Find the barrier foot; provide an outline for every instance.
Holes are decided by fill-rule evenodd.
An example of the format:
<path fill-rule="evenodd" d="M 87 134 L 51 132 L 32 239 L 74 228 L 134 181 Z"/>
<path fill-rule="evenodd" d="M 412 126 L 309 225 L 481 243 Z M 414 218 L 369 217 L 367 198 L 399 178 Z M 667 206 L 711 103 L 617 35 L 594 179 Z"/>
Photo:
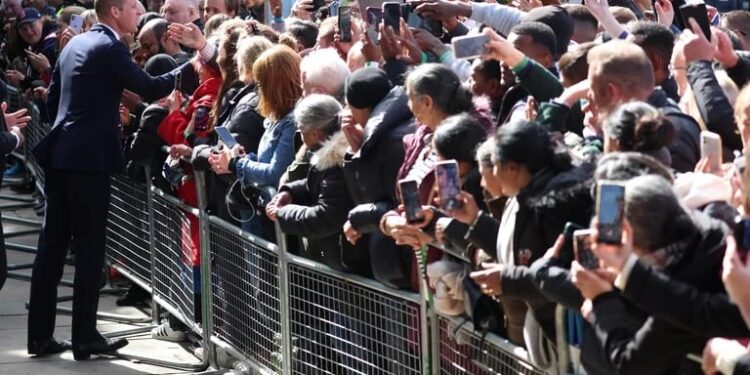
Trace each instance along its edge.
<path fill-rule="evenodd" d="M 193 364 L 187 363 L 182 363 L 174 361 L 169 361 L 141 356 L 122 353 L 117 352 L 117 357 L 131 361 L 142 363 L 184 371 L 201 372 L 208 370 L 210 366 L 206 363 L 197 363 Z M 218 374 L 225 372 L 211 372 Z"/>
<path fill-rule="evenodd" d="M 16 251 L 33 254 L 36 254 L 37 250 L 36 246 L 25 245 L 16 243 L 6 243 L 5 246 L 6 246 L 6 250 L 11 250 Z"/>
<path fill-rule="evenodd" d="M 6 239 L 16 237 L 20 237 L 32 234 L 38 234 L 40 231 L 39 227 L 35 229 L 32 229 L 22 230 L 6 233 L 4 235 Z"/>
<path fill-rule="evenodd" d="M 23 264 L 12 264 L 7 266 L 7 270 L 10 271 L 15 271 L 25 269 L 29 269 L 33 268 L 33 263 L 27 263 Z"/>
<path fill-rule="evenodd" d="M 111 321 L 115 322 L 132 324 L 137 323 L 151 323 L 151 317 L 135 318 L 129 316 L 111 313 L 105 312 L 97 312 L 97 319 Z M 72 308 L 57 306 L 57 312 L 63 314 L 72 314 Z"/>
<path fill-rule="evenodd" d="M 31 281 L 31 274 L 24 273 L 18 272 L 8 272 L 8 278 L 25 281 Z M 59 282 L 59 285 L 69 287 L 73 287 L 74 285 L 73 281 L 64 279 Z"/>
<path fill-rule="evenodd" d="M 30 198 L 18 196 L 4 194 L 0 194 L 0 200 L 5 200 L 18 202 L 29 203 L 35 203 L 37 200 L 34 198 Z"/>
<path fill-rule="evenodd" d="M 34 203 L 20 202 L 18 203 L 12 203 L 0 205 L 0 211 L 13 211 L 28 208 L 33 208 L 38 204 Z"/>
<path fill-rule="evenodd" d="M 25 225 L 37 227 L 41 227 L 42 226 L 42 222 L 38 220 L 19 218 L 20 217 L 15 217 L 3 216 L 2 219 L 3 222 Z"/>

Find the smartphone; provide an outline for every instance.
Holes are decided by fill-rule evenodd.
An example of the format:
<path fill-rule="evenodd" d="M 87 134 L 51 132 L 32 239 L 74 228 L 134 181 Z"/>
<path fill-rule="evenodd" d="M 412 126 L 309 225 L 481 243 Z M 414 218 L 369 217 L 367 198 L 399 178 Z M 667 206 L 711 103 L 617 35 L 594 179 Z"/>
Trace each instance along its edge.
<path fill-rule="evenodd" d="M 458 170 L 458 165 L 455 160 L 439 161 L 435 166 L 435 171 L 441 204 L 441 208 L 445 210 L 454 210 L 462 207 L 463 203 L 460 197 L 460 180 Z"/>
<path fill-rule="evenodd" d="M 739 219 L 736 223 L 733 232 L 735 238 L 737 243 L 737 249 L 742 260 L 746 261 L 747 254 L 750 252 L 750 219 Z"/>
<path fill-rule="evenodd" d="M 209 117 L 210 107 L 204 106 L 200 106 L 195 109 L 194 127 L 196 131 L 205 131 L 208 129 L 208 125 Z"/>
<path fill-rule="evenodd" d="M 179 91 L 181 91 L 182 83 L 182 71 L 178 71 L 175 75 L 174 86 L 174 90 Z"/>
<path fill-rule="evenodd" d="M 582 230 L 576 230 L 573 235 L 574 250 L 575 256 L 575 260 L 585 268 L 589 270 L 595 270 L 599 268 L 599 260 L 593 252 L 592 249 L 591 229 L 584 229 Z"/>
<path fill-rule="evenodd" d="M 711 173 L 717 172 L 721 169 L 721 165 L 723 162 L 722 157 L 722 144 L 720 136 L 718 134 L 708 131 L 702 131 L 700 134 L 700 142 L 701 158 L 708 158 L 709 168 Z"/>
<path fill-rule="evenodd" d="M 321 9 L 325 4 L 324 0 L 313 0 L 312 5 L 313 7 L 312 12 L 315 12 Z"/>
<path fill-rule="evenodd" d="M 704 34 L 709 41 L 711 40 L 711 31 L 705 3 L 691 3 L 680 6 L 679 9 L 683 24 L 685 28 L 690 28 L 689 19 L 692 18 L 699 24 Z"/>
<path fill-rule="evenodd" d="M 390 26 L 393 30 L 396 35 L 400 35 L 401 6 L 400 3 L 394 2 L 387 2 L 383 4 L 383 18 L 384 26 L 386 27 Z"/>
<path fill-rule="evenodd" d="M 586 228 L 573 222 L 567 222 L 564 227 L 562 234 L 563 234 L 564 241 L 562 250 L 561 250 L 559 259 L 563 260 L 567 259 L 568 261 L 573 259 L 574 253 L 574 234 L 576 231 L 586 229 Z"/>
<path fill-rule="evenodd" d="M 489 41 L 489 37 L 483 34 L 477 35 L 470 35 L 452 38 L 452 44 L 455 57 L 467 59 L 478 57 L 484 54 L 486 50 L 485 46 Z"/>
<path fill-rule="evenodd" d="M 383 13 L 381 9 L 377 8 L 369 7 L 366 11 L 366 31 L 369 38 L 374 44 L 379 45 L 379 26 L 382 21 Z"/>
<path fill-rule="evenodd" d="M 339 9 L 338 21 L 340 38 L 342 42 L 352 42 L 351 16 L 351 6 L 340 6 Z"/>
<path fill-rule="evenodd" d="M 622 183 L 610 181 L 599 181 L 597 184 L 596 207 L 596 213 L 598 220 L 598 241 L 604 243 L 617 244 L 621 244 L 622 240 L 622 228 L 624 213 L 624 203 L 625 187 Z"/>
<path fill-rule="evenodd" d="M 405 179 L 399 181 L 400 198 L 405 210 L 406 219 L 409 224 L 413 224 L 422 222 L 423 218 L 417 180 Z"/>
<path fill-rule="evenodd" d="M 743 151 L 744 156 L 745 166 L 744 170 L 742 174 L 743 192 L 743 199 L 745 212 L 750 212 L 750 187 L 750 179 L 750 162 L 750 148 L 745 148 Z"/>
<path fill-rule="evenodd" d="M 229 130 L 225 127 L 218 127 L 214 128 L 215 133 L 216 132 L 219 139 L 226 147 L 231 149 L 233 147 L 238 143 L 234 137 Z"/>
<path fill-rule="evenodd" d="M 69 26 L 76 34 L 80 34 L 82 30 L 83 26 L 83 19 L 80 15 L 76 14 L 72 14 L 74 15 L 71 15 Z"/>
<path fill-rule="evenodd" d="M 651 0 L 651 8 L 655 22 L 658 22 L 658 14 L 656 10 L 656 4 L 661 0 Z"/>

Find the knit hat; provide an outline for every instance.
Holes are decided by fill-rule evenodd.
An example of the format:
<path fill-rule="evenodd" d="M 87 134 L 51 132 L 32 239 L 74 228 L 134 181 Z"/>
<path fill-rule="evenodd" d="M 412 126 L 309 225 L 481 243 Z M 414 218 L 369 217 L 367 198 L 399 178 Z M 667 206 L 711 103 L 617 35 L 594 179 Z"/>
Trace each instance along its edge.
<path fill-rule="evenodd" d="M 554 32 L 556 38 L 557 56 L 564 54 L 567 50 L 574 31 L 574 22 L 572 18 L 566 10 L 559 6 L 545 6 L 532 9 L 527 13 L 522 22 L 540 22 L 549 26 Z"/>
<path fill-rule="evenodd" d="M 386 97 L 393 87 L 385 72 L 377 68 L 363 68 L 354 72 L 348 77 L 345 87 L 345 94 L 346 100 L 349 106 L 360 109 L 373 108 Z"/>
<path fill-rule="evenodd" d="M 170 56 L 166 54 L 157 54 L 148 59 L 145 64 L 144 69 L 149 75 L 153 76 L 157 76 L 165 74 L 177 68 L 177 64 L 174 59 Z"/>

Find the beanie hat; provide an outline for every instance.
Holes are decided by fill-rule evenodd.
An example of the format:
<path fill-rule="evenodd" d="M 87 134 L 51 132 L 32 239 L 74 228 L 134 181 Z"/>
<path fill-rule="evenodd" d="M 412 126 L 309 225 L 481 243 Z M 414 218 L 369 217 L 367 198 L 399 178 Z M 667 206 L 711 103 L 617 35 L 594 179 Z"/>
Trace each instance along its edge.
<path fill-rule="evenodd" d="M 360 109 L 373 108 L 386 97 L 393 87 L 385 72 L 377 68 L 363 68 L 354 72 L 348 77 L 345 87 L 345 94 L 346 100 L 349 106 Z"/>
<path fill-rule="evenodd" d="M 174 59 L 170 56 L 166 54 L 157 54 L 148 59 L 145 64 L 144 69 L 149 75 L 153 76 L 157 76 L 165 74 L 177 68 L 177 64 Z"/>
<path fill-rule="evenodd" d="M 559 6 L 545 6 L 532 9 L 527 13 L 522 22 L 541 22 L 553 29 L 556 39 L 557 52 L 556 55 L 560 56 L 567 51 L 570 41 L 574 31 L 574 22 L 572 18 L 566 10 Z"/>

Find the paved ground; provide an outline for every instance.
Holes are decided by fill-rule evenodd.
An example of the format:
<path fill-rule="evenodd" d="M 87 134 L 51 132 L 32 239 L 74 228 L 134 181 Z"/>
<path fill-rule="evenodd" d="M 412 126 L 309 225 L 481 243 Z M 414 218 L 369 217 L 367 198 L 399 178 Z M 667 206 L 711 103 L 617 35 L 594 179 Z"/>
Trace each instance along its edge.
<path fill-rule="evenodd" d="M 184 374 L 188 372 L 136 363 L 120 359 L 104 358 L 80 362 L 74 362 L 71 351 L 42 359 L 30 358 L 26 352 L 26 336 L 27 318 L 25 303 L 28 299 L 29 282 L 9 279 L 0 293 L 0 375 L 42 375 L 91 374 L 123 375 L 138 374 Z M 153 340 L 148 336 L 140 336 L 129 339 L 131 343 L 121 352 L 139 355 L 157 357 L 163 360 L 191 362 L 198 361 L 179 345 Z M 101 296 L 99 310 L 114 313 L 146 317 L 144 313 L 132 308 L 119 308 L 114 304 L 115 296 Z M 56 335 L 58 339 L 69 339 L 71 326 L 70 316 L 58 315 Z M 13 251 L 8 251 L 9 264 L 31 263 L 34 255 Z M 117 331 L 136 327 L 132 325 L 126 325 L 100 320 L 99 329 L 103 332 Z M 4 218 L 10 216 L 31 219 L 38 219 L 31 208 L 3 213 Z M 27 235 L 22 237 L 10 238 L 5 241 L 36 246 L 37 235 Z M 30 228 L 5 222 L 3 225 L 6 233 Z M 66 267 L 64 279 L 73 280 L 73 267 Z M 73 289 L 60 286 L 59 295 L 70 295 Z M 3 188 L 0 194 L 13 194 L 9 189 Z M 0 205 L 10 202 L 0 199 Z M 19 272 L 30 273 L 30 269 Z M 69 302 L 60 305 L 70 306 Z"/>

